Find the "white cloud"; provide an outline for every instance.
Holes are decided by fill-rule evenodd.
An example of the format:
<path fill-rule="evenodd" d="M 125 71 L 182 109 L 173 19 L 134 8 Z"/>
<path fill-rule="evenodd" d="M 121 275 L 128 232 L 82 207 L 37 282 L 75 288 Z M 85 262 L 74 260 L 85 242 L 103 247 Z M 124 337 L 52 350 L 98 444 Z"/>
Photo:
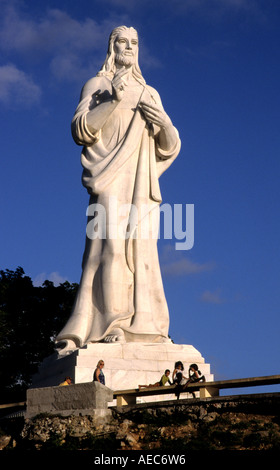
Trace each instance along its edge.
<path fill-rule="evenodd" d="M 210 263 L 199 264 L 185 258 L 169 263 L 163 264 L 162 268 L 162 272 L 166 275 L 173 276 L 177 276 L 194 274 L 203 272 L 208 271 L 213 269 L 213 265 Z"/>
<path fill-rule="evenodd" d="M 36 287 L 42 286 L 42 285 L 46 279 L 47 280 L 53 282 L 55 286 L 57 286 L 64 282 L 68 280 L 66 277 L 62 276 L 57 272 L 53 272 L 49 274 L 43 273 L 38 274 L 35 278 L 33 282 L 33 285 Z"/>
<path fill-rule="evenodd" d="M 49 69 L 56 79 L 81 80 L 88 78 L 100 68 L 106 55 L 108 37 L 117 19 L 122 23 L 123 15 L 115 16 L 113 20 L 109 17 L 100 23 L 90 18 L 79 21 L 73 18 L 67 13 L 58 9 L 46 9 L 39 18 L 34 17 L 19 8 L 17 2 L 11 1 L 11 4 L 3 3 L 0 22 L 0 50 L 2 49 L 3 55 L 14 54 L 30 64 L 33 62 L 37 65 L 43 61 L 47 61 Z"/>
<path fill-rule="evenodd" d="M 171 245 L 164 246 L 164 251 L 160 257 L 161 261 L 161 270 L 164 275 L 169 276 L 179 276 L 195 274 L 199 273 L 213 270 L 215 266 L 213 262 L 201 263 L 195 262 L 186 257 L 182 252 L 175 251 Z"/>
<path fill-rule="evenodd" d="M 225 301 L 221 296 L 221 291 L 218 289 L 215 291 L 210 292 L 212 291 L 207 290 L 202 294 L 201 299 L 202 302 L 218 304 L 221 304 L 225 302 Z"/>
<path fill-rule="evenodd" d="M 0 0 L 2 9 L 0 20 L 0 50 L 2 49 L 4 55 L 15 54 L 19 57 L 24 58 L 31 64 L 33 60 L 36 65 L 42 61 L 47 60 L 50 72 L 58 80 L 84 81 L 97 72 L 102 65 L 106 55 L 108 38 L 113 28 L 119 25 L 127 23 L 127 17 L 123 10 L 119 13 L 111 13 L 103 20 L 98 22 L 91 18 L 86 18 L 82 20 L 78 20 L 70 16 L 67 12 L 57 9 L 46 9 L 40 17 L 31 16 L 31 9 L 20 9 L 16 1 L 4 2 Z M 141 50 L 141 60 L 148 67 L 159 67 L 158 60 L 151 56 L 143 43 Z"/>
<path fill-rule="evenodd" d="M 0 66 L 0 100 L 2 103 L 9 104 L 13 103 L 15 107 L 19 104 L 23 104 L 27 106 L 32 105 L 35 103 L 39 102 L 41 94 L 41 90 L 39 86 L 35 84 L 32 78 L 24 72 L 18 69 L 15 65 L 11 64 Z"/>
<path fill-rule="evenodd" d="M 12 51 L 34 53 L 39 50 L 41 54 L 52 53 L 59 51 L 66 50 L 70 47 L 72 51 L 81 49 L 94 50 L 98 47 L 104 35 L 104 28 L 106 31 L 106 23 L 100 24 L 91 19 L 86 19 L 80 22 L 72 18 L 65 12 L 55 9 L 44 12 L 41 18 L 36 18 L 22 12 L 15 6 L 12 3 L 11 6 L 7 6 L 2 13 L 1 28 L 0 32 L 1 46 L 4 50 Z"/>
<path fill-rule="evenodd" d="M 41 70 L 40 65 L 47 68 L 47 72 L 58 81 L 77 81 L 81 84 L 97 72 L 105 58 L 109 34 L 114 27 L 121 24 L 129 24 L 128 18 L 131 8 L 144 8 L 141 2 L 133 0 L 127 3 L 123 0 L 103 0 L 112 6 L 109 15 L 103 21 L 97 21 L 93 18 L 77 19 L 61 9 L 42 9 L 40 14 L 28 6 L 28 2 L 13 0 L 0 0 L 1 11 L 0 22 L 0 49 L 3 59 L 15 63 L 19 58 L 21 66 L 9 66 L 15 69 L 7 69 L 3 66 L 1 82 L 1 101 L 7 101 L 18 90 L 17 98 L 19 102 L 32 103 L 36 102 L 40 95 L 40 90 L 30 76 L 21 71 L 23 67 L 23 60 L 29 68 L 35 64 L 39 72 Z M 214 14 L 218 11 L 238 11 L 243 10 L 252 11 L 256 10 L 256 0 L 172 0 L 171 2 L 166 0 L 163 7 L 171 13 L 185 15 L 192 11 L 198 14 L 206 15 Z M 160 66 L 158 58 L 152 57 L 146 44 L 141 42 L 140 57 L 140 67 L 154 68 Z M 6 75 L 10 72 L 10 78 Z M 147 9 L 151 7 L 147 4 Z"/>

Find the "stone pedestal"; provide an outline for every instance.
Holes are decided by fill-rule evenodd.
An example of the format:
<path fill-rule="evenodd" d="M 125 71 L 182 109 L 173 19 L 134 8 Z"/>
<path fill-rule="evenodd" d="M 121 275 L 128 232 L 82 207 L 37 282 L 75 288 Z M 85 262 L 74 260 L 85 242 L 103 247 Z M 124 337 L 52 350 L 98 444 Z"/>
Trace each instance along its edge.
<path fill-rule="evenodd" d="M 94 343 L 65 355 L 57 354 L 49 357 L 43 362 L 37 375 L 33 377 L 32 387 L 42 387 L 55 386 L 62 382 L 67 375 L 71 376 L 75 384 L 92 382 L 93 378 L 93 373 L 99 360 L 104 360 L 105 364 L 103 371 L 106 379 L 106 386 L 113 390 L 120 390 L 136 388 L 140 385 L 150 384 L 159 381 L 165 370 L 170 369 L 172 377 L 175 361 L 182 361 L 185 369 L 185 375 L 188 376 L 188 368 L 191 363 L 196 363 L 207 381 L 213 381 L 213 376 L 210 372 L 210 364 L 207 364 L 201 354 L 191 345 L 175 344 L 171 343 Z M 165 400 L 174 399 L 174 395 L 164 395 Z M 153 401 L 163 400 L 163 397 L 153 397 Z M 151 396 L 147 399 L 151 402 Z M 143 397 L 140 401 L 146 401 Z"/>
<path fill-rule="evenodd" d="M 107 387 L 97 382 L 72 385 L 40 388 L 27 389 L 27 407 L 26 416 L 28 419 L 42 413 L 57 414 L 64 416 L 75 415 L 91 415 L 97 418 L 107 418 L 111 416 L 111 410 L 108 409 L 108 402 L 112 402 L 113 398 L 113 392 Z"/>

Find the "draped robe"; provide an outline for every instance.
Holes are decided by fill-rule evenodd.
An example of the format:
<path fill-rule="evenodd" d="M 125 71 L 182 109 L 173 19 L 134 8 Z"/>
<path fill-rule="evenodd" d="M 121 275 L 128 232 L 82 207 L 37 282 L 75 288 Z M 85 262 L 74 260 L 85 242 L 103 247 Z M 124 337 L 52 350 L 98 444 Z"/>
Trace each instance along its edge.
<path fill-rule="evenodd" d="M 80 101 L 72 121 L 72 134 L 77 144 L 83 146 L 81 161 L 83 168 L 82 182 L 90 195 L 89 208 L 104 207 L 106 218 L 103 229 L 104 237 L 87 236 L 82 265 L 82 275 L 76 299 L 70 318 L 56 339 L 57 342 L 71 340 L 78 348 L 88 343 L 102 341 L 116 328 L 120 328 L 124 333 L 125 341 L 160 342 L 168 339 L 169 314 L 161 277 L 154 226 L 154 211 L 158 211 L 161 200 L 159 177 L 171 164 L 178 155 L 180 148 L 180 139 L 176 129 L 177 141 L 175 147 L 167 151 L 160 148 L 157 137 L 158 128 L 147 123 L 138 105 L 141 99 L 162 105 L 158 93 L 151 87 L 136 82 L 126 90 L 125 96 L 118 104 L 99 131 L 93 132 L 88 126 L 86 116 L 90 110 L 112 97 L 112 88 L 110 79 L 104 76 L 91 78 L 86 87 L 88 93 L 82 93 Z M 98 211 L 93 210 L 94 214 L 90 213 L 87 227 L 94 225 Z M 126 227 L 126 236 L 116 236 L 120 227 Z"/>

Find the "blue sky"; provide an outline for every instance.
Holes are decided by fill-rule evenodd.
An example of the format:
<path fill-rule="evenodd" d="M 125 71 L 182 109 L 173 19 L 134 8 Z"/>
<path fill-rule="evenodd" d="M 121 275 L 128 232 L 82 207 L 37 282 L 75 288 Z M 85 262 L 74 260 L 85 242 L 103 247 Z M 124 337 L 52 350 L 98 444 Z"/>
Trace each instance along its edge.
<path fill-rule="evenodd" d="M 109 33 L 114 27 L 124 24 L 138 29 L 140 41 L 140 67 L 147 82 L 158 90 L 166 110 L 180 133 L 182 147 L 179 157 L 160 180 L 164 204 L 194 204 L 194 247 L 187 251 L 175 251 L 175 239 L 158 241 L 165 290 L 170 312 L 170 334 L 175 343 L 193 344 L 202 354 L 217 379 L 279 374 L 279 302 L 280 226 L 279 221 L 280 85 L 280 5 L 278 0 L 140 0 L 23 1 L 1 0 L 0 50 L 1 169 L 0 173 L 1 195 L 0 215 L 1 223 L 0 269 L 13 269 L 21 265 L 37 286 L 44 280 L 79 282 L 85 237 L 88 196 L 81 183 L 80 148 L 71 140 L 70 125 L 83 83 L 98 72 L 105 58 Z"/>

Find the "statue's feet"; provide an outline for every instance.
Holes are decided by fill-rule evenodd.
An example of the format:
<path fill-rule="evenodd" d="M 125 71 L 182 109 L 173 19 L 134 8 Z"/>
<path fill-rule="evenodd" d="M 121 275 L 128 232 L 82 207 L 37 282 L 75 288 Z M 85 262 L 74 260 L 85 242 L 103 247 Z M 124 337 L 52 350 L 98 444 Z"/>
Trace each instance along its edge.
<path fill-rule="evenodd" d="M 119 328 L 116 328 L 112 330 L 109 335 L 108 335 L 104 338 L 104 342 L 108 343 L 119 342 L 123 343 L 125 342 L 125 338 L 123 330 Z"/>
<path fill-rule="evenodd" d="M 168 337 L 163 337 L 162 340 L 163 343 L 170 343 L 173 341 Z"/>

